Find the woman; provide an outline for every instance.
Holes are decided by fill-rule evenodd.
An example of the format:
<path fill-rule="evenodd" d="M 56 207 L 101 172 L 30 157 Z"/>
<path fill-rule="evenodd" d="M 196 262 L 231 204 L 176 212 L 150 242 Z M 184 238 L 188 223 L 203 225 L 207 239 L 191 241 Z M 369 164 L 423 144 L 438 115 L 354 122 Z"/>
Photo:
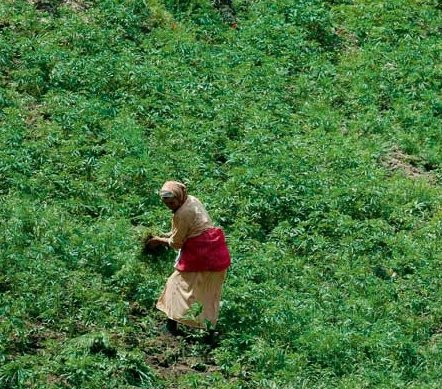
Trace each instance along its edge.
<path fill-rule="evenodd" d="M 164 290 L 157 303 L 157 308 L 165 313 L 168 317 L 167 330 L 174 335 L 178 334 L 177 322 L 196 328 L 208 328 L 210 333 L 213 337 L 213 329 L 217 323 L 222 286 L 225 279 L 227 270 L 231 262 L 223 231 L 214 226 L 211 219 L 202 203 L 195 197 L 187 194 L 186 186 L 180 182 L 172 181 L 167 181 L 163 186 L 160 192 L 160 196 L 163 202 L 173 213 L 171 232 L 164 237 L 155 236 L 147 243 L 153 246 L 160 245 L 167 245 L 179 251 L 175 265 L 175 272 L 169 277 Z"/>

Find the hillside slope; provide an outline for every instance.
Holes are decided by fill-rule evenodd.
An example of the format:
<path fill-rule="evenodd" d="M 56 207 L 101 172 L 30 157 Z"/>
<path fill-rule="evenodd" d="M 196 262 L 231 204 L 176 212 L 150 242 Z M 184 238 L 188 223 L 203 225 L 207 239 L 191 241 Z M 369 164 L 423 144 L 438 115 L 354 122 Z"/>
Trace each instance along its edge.
<path fill-rule="evenodd" d="M 0 279 L 0 388 L 439 388 L 442 377 L 442 302 L 441 293 L 442 239 L 441 8 L 437 0 L 354 1 L 350 0 L 233 0 L 234 13 L 213 6 L 211 0 L 7 0 L 0 3 Z M 148 230 L 168 230 L 170 214 L 158 199 L 158 190 L 167 178 L 187 182 L 190 192 L 203 200 L 215 222 L 226 230 L 233 261 L 225 287 L 219 327 L 221 339 L 214 349 L 203 343 L 204 334 L 188 330 L 186 338 L 168 339 L 161 334 L 164 318 L 153 306 L 174 263 L 172 250 L 157 258 L 142 256 L 139 239 Z"/>

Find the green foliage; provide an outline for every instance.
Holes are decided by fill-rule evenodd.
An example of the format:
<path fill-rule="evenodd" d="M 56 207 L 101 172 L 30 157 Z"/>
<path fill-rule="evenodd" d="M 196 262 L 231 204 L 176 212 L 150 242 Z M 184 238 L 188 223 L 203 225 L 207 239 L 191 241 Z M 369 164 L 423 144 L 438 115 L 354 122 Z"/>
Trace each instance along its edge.
<path fill-rule="evenodd" d="M 442 305 L 440 269 L 442 262 L 441 156 L 440 41 L 441 9 L 436 1 L 233 0 L 236 25 L 229 24 L 211 1 L 109 0 L 19 0 L 0 3 L 0 303 L 0 386 L 6 388 L 146 388 L 177 387 L 250 388 L 301 387 L 330 388 L 435 388 L 440 386 Z M 154 307 L 176 255 L 172 249 L 151 257 L 142 254 L 141 237 L 170 230 L 170 214 L 158 199 L 158 190 L 166 179 L 181 179 L 206 205 L 215 222 L 225 229 L 233 261 L 224 290 L 218 329 L 222 334 L 218 347 L 210 350 L 198 343 L 199 334 L 190 332 L 191 341 L 170 343 L 159 335 L 164 318 Z"/>

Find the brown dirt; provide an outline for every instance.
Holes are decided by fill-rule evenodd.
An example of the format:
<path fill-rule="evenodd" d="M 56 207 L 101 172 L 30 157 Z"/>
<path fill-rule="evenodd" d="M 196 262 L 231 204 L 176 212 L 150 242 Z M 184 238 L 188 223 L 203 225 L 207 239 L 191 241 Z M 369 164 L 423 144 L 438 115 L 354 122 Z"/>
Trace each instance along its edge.
<path fill-rule="evenodd" d="M 413 179 L 418 179 L 423 178 L 428 180 L 434 183 L 436 180 L 436 178 L 432 172 L 427 170 L 423 166 L 426 164 L 421 159 L 415 156 L 409 155 L 405 153 L 397 147 L 388 154 L 383 159 L 382 163 L 385 168 L 391 172 L 398 171 L 402 171 L 406 177 Z"/>
<path fill-rule="evenodd" d="M 336 29 L 335 34 L 340 38 L 341 38 L 344 43 L 344 45 L 345 49 L 351 51 L 351 50 L 355 50 L 359 48 L 359 42 L 357 37 L 355 33 L 348 31 L 345 27 L 341 26 Z"/>
<path fill-rule="evenodd" d="M 83 0 L 63 0 L 58 2 L 47 0 L 27 0 L 32 4 L 38 9 L 42 11 L 53 12 L 55 11 L 57 7 L 64 4 L 68 6 L 75 11 L 81 11 L 86 9 L 90 6 Z"/>
<path fill-rule="evenodd" d="M 192 346 L 192 342 L 182 337 L 176 337 L 164 334 L 161 334 L 147 342 L 144 349 L 146 357 L 146 363 L 157 372 L 158 375 L 172 382 L 181 376 L 189 373 L 198 374 L 208 374 L 221 370 L 211 358 L 209 349 L 200 352 L 196 355 L 191 350 Z"/>
<path fill-rule="evenodd" d="M 189 373 L 198 374 L 209 374 L 220 370 L 220 366 L 217 366 L 211 354 L 213 347 L 204 342 L 204 331 L 201 331 L 180 325 L 179 329 L 182 331 L 182 336 L 173 336 L 164 332 L 163 328 L 165 324 L 165 320 L 160 320 L 155 325 L 155 329 L 149 327 L 149 331 L 139 333 L 133 337 L 123 339 L 119 338 L 126 344 L 131 345 L 143 350 L 145 357 L 145 362 L 161 377 L 165 379 L 169 382 L 177 382 L 180 377 Z M 136 303 L 131 304 L 131 315 L 128 316 L 134 324 L 138 323 L 142 327 L 140 319 L 144 316 L 139 314 L 145 310 Z"/>

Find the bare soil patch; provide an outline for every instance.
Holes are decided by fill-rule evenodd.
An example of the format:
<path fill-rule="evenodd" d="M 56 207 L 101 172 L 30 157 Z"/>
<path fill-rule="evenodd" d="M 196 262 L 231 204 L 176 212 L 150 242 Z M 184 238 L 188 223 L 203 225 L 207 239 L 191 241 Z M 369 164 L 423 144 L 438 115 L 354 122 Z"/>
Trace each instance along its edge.
<path fill-rule="evenodd" d="M 82 0 L 27 0 L 32 4 L 39 10 L 44 11 L 51 13 L 56 12 L 57 8 L 62 5 L 66 5 L 75 11 L 81 11 L 90 8 L 86 1 Z"/>
<path fill-rule="evenodd" d="M 391 172 L 400 171 L 404 173 L 406 177 L 413 179 L 418 179 L 423 178 L 433 183 L 437 182 L 436 181 L 436 177 L 434 173 L 433 174 L 434 167 L 430 165 L 420 158 L 416 156 L 414 156 L 407 154 L 399 148 L 395 147 L 394 149 L 383 158 L 382 163 L 385 168 Z"/>
<path fill-rule="evenodd" d="M 145 345 L 146 362 L 162 377 L 168 380 L 174 381 L 184 374 L 192 373 L 209 374 L 220 370 L 210 354 L 211 348 L 201 344 L 201 339 L 189 337 L 177 337 L 161 333 L 154 338 L 151 338 Z M 199 352 L 195 352 L 197 348 Z"/>

